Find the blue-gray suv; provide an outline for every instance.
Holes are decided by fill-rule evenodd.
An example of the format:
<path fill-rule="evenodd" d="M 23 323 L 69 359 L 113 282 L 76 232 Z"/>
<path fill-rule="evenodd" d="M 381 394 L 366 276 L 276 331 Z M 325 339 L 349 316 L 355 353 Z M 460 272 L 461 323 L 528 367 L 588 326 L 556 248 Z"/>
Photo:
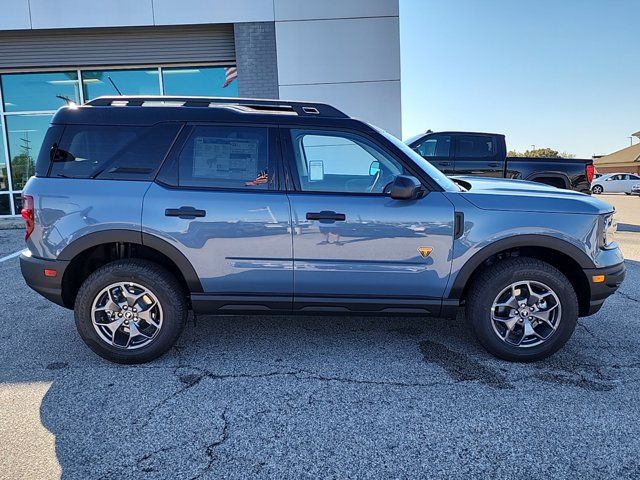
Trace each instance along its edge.
<path fill-rule="evenodd" d="M 570 338 L 579 317 L 593 315 L 619 286 L 625 275 L 623 258 L 611 235 L 615 229 L 612 206 L 587 195 L 529 182 L 471 177 L 449 179 L 394 136 L 321 103 L 188 97 L 101 97 L 78 107 L 64 107 L 55 114 L 37 161 L 35 174 L 23 190 L 27 250 L 21 257 L 22 273 L 30 286 L 51 301 L 74 310 L 77 329 L 88 346 L 101 356 L 119 363 L 148 362 L 170 349 L 182 331 L 190 309 L 196 314 L 332 314 L 452 316 L 464 305 L 468 322 L 483 346 L 497 357 L 517 361 L 537 360 L 553 354 Z"/>

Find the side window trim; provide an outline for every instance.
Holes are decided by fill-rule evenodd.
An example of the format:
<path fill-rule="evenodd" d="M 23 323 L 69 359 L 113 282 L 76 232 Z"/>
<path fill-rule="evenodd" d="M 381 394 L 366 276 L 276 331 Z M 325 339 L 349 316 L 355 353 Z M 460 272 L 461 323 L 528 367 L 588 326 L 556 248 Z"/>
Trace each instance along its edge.
<path fill-rule="evenodd" d="M 225 122 L 185 122 L 175 139 L 155 177 L 154 182 L 166 188 L 184 190 L 216 191 L 254 193 L 276 193 L 284 191 L 282 163 L 282 148 L 278 125 Z M 268 165 L 272 166 L 274 171 L 273 180 L 268 189 L 232 188 L 213 186 L 184 186 L 179 184 L 179 167 L 177 163 L 180 155 L 195 128 L 201 126 L 206 126 L 226 128 L 255 128 L 266 129 L 269 146 L 268 157 Z M 163 174 L 167 174 L 168 169 L 176 168 L 175 182 L 163 179 Z"/>
<path fill-rule="evenodd" d="M 279 128 L 279 136 L 281 145 L 282 157 L 281 156 L 284 173 L 284 179 L 283 188 L 288 192 L 305 194 L 328 195 L 363 196 L 372 197 L 388 197 L 388 194 L 381 193 L 359 192 L 345 192 L 315 191 L 303 190 L 301 186 L 295 156 L 293 142 L 291 138 L 291 130 L 299 129 L 323 132 L 328 134 L 333 133 L 337 135 L 346 133 L 361 137 L 372 143 L 376 148 L 398 163 L 412 175 L 419 179 L 425 189 L 425 195 L 429 193 L 432 189 L 430 185 L 423 180 L 421 175 L 415 172 L 415 168 L 399 158 L 378 142 L 373 138 L 365 133 L 356 130 L 346 129 L 339 129 L 325 126 L 307 125 L 281 125 Z"/>

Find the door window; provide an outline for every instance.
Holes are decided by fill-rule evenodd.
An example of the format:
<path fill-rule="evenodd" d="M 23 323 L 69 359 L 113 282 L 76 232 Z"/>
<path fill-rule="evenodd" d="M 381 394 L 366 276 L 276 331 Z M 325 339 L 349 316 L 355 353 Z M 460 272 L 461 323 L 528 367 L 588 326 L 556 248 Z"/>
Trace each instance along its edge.
<path fill-rule="evenodd" d="M 496 143 L 493 136 L 479 135 L 462 135 L 457 138 L 457 150 L 456 157 L 463 158 L 481 158 L 494 157 L 496 153 Z"/>
<path fill-rule="evenodd" d="M 360 136 L 346 133 L 339 134 L 317 131 L 310 131 L 293 129 L 291 133 L 293 149 L 300 186 L 303 191 L 358 193 L 370 193 L 379 194 L 386 193 L 396 176 L 404 173 L 404 167 L 368 140 Z"/>
<path fill-rule="evenodd" d="M 451 138 L 449 135 L 431 135 L 416 147 L 416 151 L 423 157 L 449 157 L 450 152 Z"/>
<path fill-rule="evenodd" d="M 271 165 L 269 151 L 269 133 L 268 128 L 201 125 L 193 127 L 179 154 L 160 175 L 159 179 L 166 183 L 184 187 L 220 188 L 227 189 L 266 190 L 273 188 L 275 170 Z"/>

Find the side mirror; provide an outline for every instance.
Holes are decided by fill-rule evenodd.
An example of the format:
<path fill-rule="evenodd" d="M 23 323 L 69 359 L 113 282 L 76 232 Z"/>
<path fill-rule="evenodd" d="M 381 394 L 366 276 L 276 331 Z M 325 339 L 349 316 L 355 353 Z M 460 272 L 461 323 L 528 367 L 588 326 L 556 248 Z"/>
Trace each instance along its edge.
<path fill-rule="evenodd" d="M 376 161 L 373 161 L 370 165 L 369 170 L 369 174 L 370 176 L 374 176 L 377 175 L 380 170 L 380 162 Z"/>
<path fill-rule="evenodd" d="M 390 195 L 392 199 L 403 200 L 413 200 L 421 197 L 424 191 L 423 187 L 419 180 L 412 176 L 400 175 L 397 176 L 392 184 Z"/>

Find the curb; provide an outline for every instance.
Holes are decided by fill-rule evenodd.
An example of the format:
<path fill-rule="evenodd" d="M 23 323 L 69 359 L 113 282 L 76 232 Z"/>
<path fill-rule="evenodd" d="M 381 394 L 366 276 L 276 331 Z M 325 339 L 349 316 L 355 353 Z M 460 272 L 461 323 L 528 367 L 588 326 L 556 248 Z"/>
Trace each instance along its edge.
<path fill-rule="evenodd" d="M 24 229 L 24 220 L 17 218 L 2 218 L 0 221 L 0 230 L 9 230 Z"/>

